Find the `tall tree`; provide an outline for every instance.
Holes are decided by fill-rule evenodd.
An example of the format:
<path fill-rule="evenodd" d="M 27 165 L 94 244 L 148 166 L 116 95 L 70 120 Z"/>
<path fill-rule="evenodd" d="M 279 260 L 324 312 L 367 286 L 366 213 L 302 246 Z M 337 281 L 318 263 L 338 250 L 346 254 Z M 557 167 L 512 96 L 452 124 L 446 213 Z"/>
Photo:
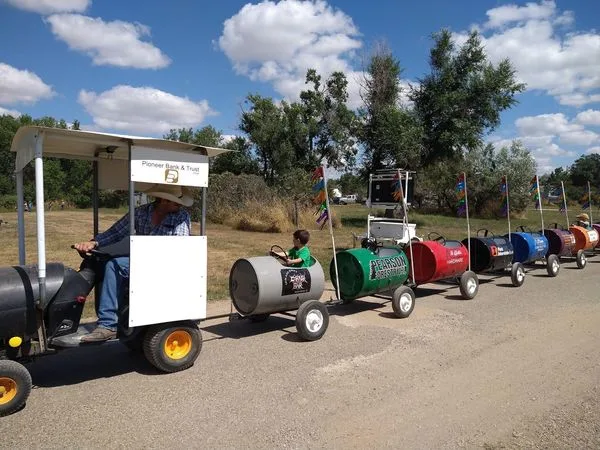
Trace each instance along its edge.
<path fill-rule="evenodd" d="M 570 175 L 571 181 L 574 186 L 582 186 L 587 187 L 588 180 L 595 188 L 600 188 L 600 154 L 591 154 L 589 155 L 584 155 L 578 158 L 570 168 Z"/>
<path fill-rule="evenodd" d="M 242 112 L 240 129 L 248 135 L 250 141 L 254 144 L 262 175 L 270 184 L 274 184 L 279 176 L 290 170 L 294 164 L 293 151 L 287 133 L 286 118 L 284 112 L 287 103 L 282 101 L 282 106 L 276 105 L 273 99 L 256 94 L 250 94 L 245 102 L 251 106 Z"/>
<path fill-rule="evenodd" d="M 348 82 L 343 72 L 333 72 L 323 85 L 321 76 L 313 69 L 308 69 L 305 83 L 311 87 L 300 94 L 301 104 L 296 109 L 301 112 L 304 126 L 303 131 L 307 133 L 308 153 L 311 157 L 308 166 L 313 167 L 326 161 L 328 165 L 338 168 L 354 165 L 356 153 L 354 133 L 356 125 L 356 114 L 347 106 L 348 94 L 347 90 Z"/>
<path fill-rule="evenodd" d="M 378 44 L 375 48 L 369 62 L 363 82 L 363 106 L 359 112 L 361 123 L 359 134 L 365 153 L 364 175 L 385 167 L 399 167 L 414 169 L 419 166 L 420 158 L 421 135 L 422 131 L 416 115 L 400 103 L 400 97 L 402 90 L 400 83 L 400 77 L 402 70 L 399 62 L 392 54 L 389 48 L 383 44 Z"/>
<path fill-rule="evenodd" d="M 495 65 L 489 62 L 477 32 L 472 32 L 464 44 L 458 49 L 449 30 L 444 30 L 433 35 L 434 45 L 430 53 L 430 61 L 431 73 L 419 80 L 419 84 L 411 89 L 409 97 L 414 103 L 415 111 L 424 129 L 424 163 L 428 164 L 439 158 L 452 157 L 465 149 L 469 150 L 481 146 L 485 134 L 495 129 L 500 124 L 500 113 L 518 103 L 514 96 L 526 89 L 524 84 L 516 82 L 515 72 L 508 58 Z"/>

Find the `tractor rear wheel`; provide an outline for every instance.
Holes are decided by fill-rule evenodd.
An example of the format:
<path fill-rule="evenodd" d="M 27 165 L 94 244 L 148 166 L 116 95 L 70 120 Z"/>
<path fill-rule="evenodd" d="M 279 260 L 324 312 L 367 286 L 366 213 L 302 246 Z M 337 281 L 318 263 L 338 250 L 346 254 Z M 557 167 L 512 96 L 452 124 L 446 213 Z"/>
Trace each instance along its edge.
<path fill-rule="evenodd" d="M 31 376 L 27 369 L 21 364 L 12 360 L 0 360 L 0 417 L 12 414 L 22 408 L 25 404 L 32 388 L 32 381 Z"/>

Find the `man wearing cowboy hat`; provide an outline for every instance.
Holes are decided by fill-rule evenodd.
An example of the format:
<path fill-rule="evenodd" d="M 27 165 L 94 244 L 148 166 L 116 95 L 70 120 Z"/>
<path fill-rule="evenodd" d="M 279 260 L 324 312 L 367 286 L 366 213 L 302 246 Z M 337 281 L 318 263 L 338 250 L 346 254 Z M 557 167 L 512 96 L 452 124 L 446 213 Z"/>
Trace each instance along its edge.
<path fill-rule="evenodd" d="M 146 190 L 146 194 L 156 198 L 154 202 L 143 205 L 134 210 L 136 235 L 186 236 L 190 234 L 191 223 L 189 213 L 180 206 L 190 206 L 194 203 L 192 196 L 180 186 L 174 185 L 157 184 Z M 117 333 L 118 313 L 118 300 L 122 298 L 124 282 L 129 276 L 129 256 L 112 258 L 106 265 L 99 301 L 97 326 L 95 330 L 81 338 L 81 342 L 100 342 L 115 338 Z M 86 253 L 98 247 L 103 247 L 117 242 L 129 236 L 129 214 L 126 214 L 106 231 L 97 235 L 93 240 L 76 244 L 75 248 L 82 253 Z"/>
<path fill-rule="evenodd" d="M 580 226 L 586 228 L 590 228 L 590 224 L 589 217 L 587 213 L 582 213 L 575 217 L 577 219 L 574 225 Z"/>

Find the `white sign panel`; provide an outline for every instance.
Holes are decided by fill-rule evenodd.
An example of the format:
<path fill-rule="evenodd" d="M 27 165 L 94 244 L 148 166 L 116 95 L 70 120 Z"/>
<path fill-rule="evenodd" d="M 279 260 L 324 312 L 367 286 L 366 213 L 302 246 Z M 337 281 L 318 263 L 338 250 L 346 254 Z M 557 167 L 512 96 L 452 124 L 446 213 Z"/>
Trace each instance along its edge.
<path fill-rule="evenodd" d="M 204 319 L 206 315 L 207 293 L 207 236 L 130 236 L 130 294 L 129 325 L 133 327 L 174 321 Z"/>
<path fill-rule="evenodd" d="M 132 149 L 132 155 L 131 180 L 138 182 L 169 184 L 198 187 L 208 187 L 208 156 L 197 154 L 176 151 L 134 146 Z"/>

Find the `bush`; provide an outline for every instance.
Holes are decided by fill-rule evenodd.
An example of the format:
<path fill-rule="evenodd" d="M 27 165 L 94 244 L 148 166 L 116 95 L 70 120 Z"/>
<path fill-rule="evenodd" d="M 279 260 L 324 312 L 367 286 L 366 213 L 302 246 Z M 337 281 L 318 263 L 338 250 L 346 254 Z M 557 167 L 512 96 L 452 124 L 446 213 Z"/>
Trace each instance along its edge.
<path fill-rule="evenodd" d="M 3 195 L 1 196 L 0 197 L 0 210 L 7 210 L 12 211 L 16 210 L 17 204 L 17 196 L 15 195 Z"/>
<path fill-rule="evenodd" d="M 281 233 L 290 232 L 296 229 L 295 221 L 296 211 L 293 199 L 277 190 L 268 186 L 261 177 L 254 175 L 234 175 L 229 173 L 211 175 L 208 192 L 207 207 L 207 218 L 211 223 L 225 224 L 239 230 Z M 296 201 L 298 212 L 298 228 L 317 229 L 315 212 L 318 207 L 305 199 Z M 195 195 L 195 204 L 192 210 L 192 217 L 194 221 L 199 219 L 201 196 L 201 190 L 196 190 Z M 342 226 L 339 221 L 334 215 L 333 222 L 334 226 Z"/>

